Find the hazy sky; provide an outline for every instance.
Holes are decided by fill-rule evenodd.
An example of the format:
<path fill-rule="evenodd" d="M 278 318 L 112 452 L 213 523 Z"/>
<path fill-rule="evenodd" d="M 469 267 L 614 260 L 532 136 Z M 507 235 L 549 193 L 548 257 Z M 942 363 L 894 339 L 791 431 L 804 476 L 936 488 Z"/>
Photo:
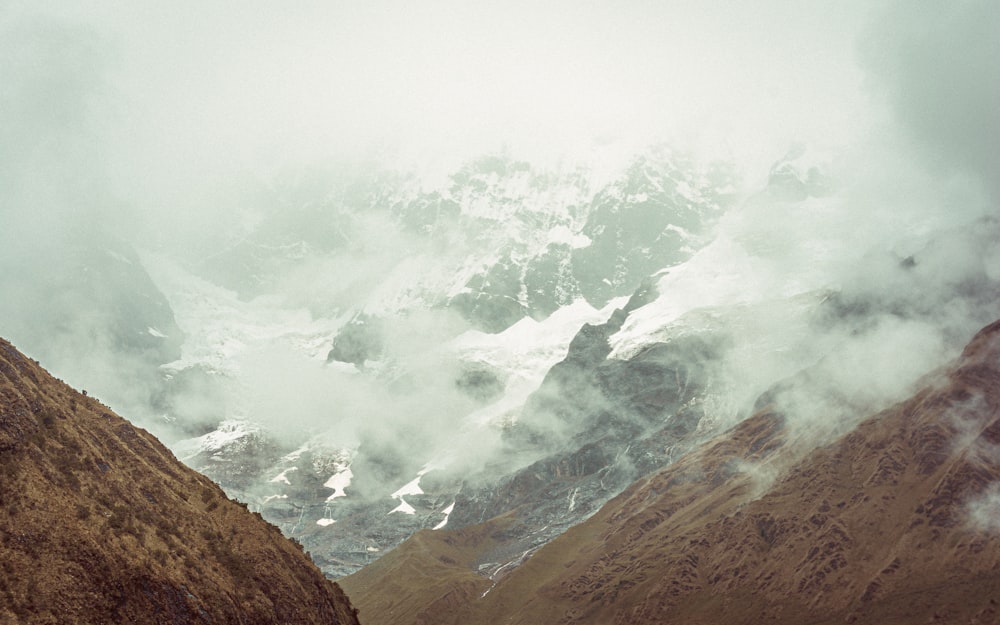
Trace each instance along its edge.
<path fill-rule="evenodd" d="M 453 161 L 507 146 L 515 156 L 536 159 L 580 154 L 601 145 L 605 151 L 624 150 L 668 136 L 728 150 L 753 167 L 773 162 L 792 140 L 843 145 L 867 126 L 867 100 L 857 59 L 857 38 L 877 2 L 766 0 L 756 2 L 642 1 L 461 2 L 457 1 L 196 2 L 8 1 L 2 18 L 5 31 L 59 45 L 55 30 L 87 44 L 52 52 L 46 69 L 22 62 L 13 73 L 48 72 L 62 62 L 100 82 L 101 107 L 96 116 L 118 179 L 158 181 L 149 191 L 167 193 L 172 181 L 333 157 L 378 155 L 413 162 Z"/>

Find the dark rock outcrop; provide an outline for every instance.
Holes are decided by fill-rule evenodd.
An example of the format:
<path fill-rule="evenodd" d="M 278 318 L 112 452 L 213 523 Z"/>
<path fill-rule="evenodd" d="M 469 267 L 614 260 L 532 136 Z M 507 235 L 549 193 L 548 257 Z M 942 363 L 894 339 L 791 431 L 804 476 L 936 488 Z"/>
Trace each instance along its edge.
<path fill-rule="evenodd" d="M 355 364 L 358 368 L 363 368 L 366 361 L 378 359 L 382 355 L 383 349 L 383 325 L 380 319 L 369 315 L 359 314 L 344 326 L 334 339 L 332 347 L 327 356 L 327 362 L 336 361 Z"/>

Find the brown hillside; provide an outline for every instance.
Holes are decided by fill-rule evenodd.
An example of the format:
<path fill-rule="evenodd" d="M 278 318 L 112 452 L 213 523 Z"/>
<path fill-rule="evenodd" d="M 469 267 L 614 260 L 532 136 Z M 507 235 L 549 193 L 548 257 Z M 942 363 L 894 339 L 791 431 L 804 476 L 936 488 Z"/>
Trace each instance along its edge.
<path fill-rule="evenodd" d="M 150 434 L 129 424 L 95 399 L 83 396 L 55 378 L 0 338 L 0 623 L 259 624 L 357 624 L 356 614 L 340 588 L 325 579 L 301 548 L 286 540 L 278 530 L 227 497 L 211 481 L 182 465 Z"/>
<path fill-rule="evenodd" d="M 979 332 L 955 365 L 910 399 L 867 420 L 849 434 L 803 457 L 785 438 L 787 431 L 776 414 L 760 413 L 666 469 L 637 482 L 590 519 L 551 542 L 464 609 L 437 613 L 437 623 L 606 624 L 829 624 L 1000 623 L 1000 321 Z M 394 604 L 396 618 L 385 620 L 378 610 L 383 599 L 373 588 L 396 579 L 390 554 L 375 564 L 382 580 L 347 578 L 344 583 L 373 624 L 431 622 L 399 619 L 399 614 L 421 614 L 422 606 Z M 447 541 L 443 531 L 435 540 Z"/>

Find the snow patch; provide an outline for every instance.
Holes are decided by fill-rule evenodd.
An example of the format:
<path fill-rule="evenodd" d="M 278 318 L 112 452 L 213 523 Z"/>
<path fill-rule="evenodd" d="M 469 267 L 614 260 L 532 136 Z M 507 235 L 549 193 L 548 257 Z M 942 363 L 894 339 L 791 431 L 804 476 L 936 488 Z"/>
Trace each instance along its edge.
<path fill-rule="evenodd" d="M 681 180 L 676 183 L 675 188 L 676 192 L 684 198 L 692 202 L 699 202 L 703 201 L 699 194 L 687 181 Z"/>
<path fill-rule="evenodd" d="M 159 338 L 167 338 L 167 336 L 160 331 L 154 327 L 150 326 L 151 327 L 147 327 L 147 333 L 154 337 Z"/>
<path fill-rule="evenodd" d="M 447 525 L 450 515 L 453 511 L 455 506 L 455 502 L 453 502 L 441 512 L 445 515 L 443 520 L 431 529 L 438 530 L 443 528 Z"/>
<path fill-rule="evenodd" d="M 842 251 L 853 247 L 844 243 L 865 234 L 858 232 L 853 214 L 836 198 L 813 198 L 791 205 L 784 205 L 766 202 L 750 203 L 725 215 L 720 223 L 718 236 L 684 263 L 670 268 L 659 277 L 657 299 L 631 313 L 620 331 L 610 338 L 612 349 L 609 358 L 628 359 L 648 344 L 662 340 L 663 332 L 684 315 L 693 311 L 726 306 L 752 305 L 771 300 L 789 299 L 807 293 L 837 287 L 830 277 L 842 275 L 860 260 Z M 869 249 L 865 244 L 854 248 Z"/>
<path fill-rule="evenodd" d="M 398 512 L 411 515 L 415 515 L 415 509 L 409 504 L 401 497 L 399 497 L 400 503 L 395 509 L 391 510 L 388 514 L 392 514 Z"/>
<path fill-rule="evenodd" d="M 308 443 L 303 445 L 294 451 L 282 457 L 282 462 L 293 462 L 298 460 L 301 456 L 304 453 L 310 449 L 310 445 Z"/>
<path fill-rule="evenodd" d="M 424 494 L 424 491 L 420 488 L 419 484 L 422 474 L 415 479 L 405 485 L 393 493 L 392 493 L 391 497 L 400 499 L 405 495 L 417 495 Z"/>
<path fill-rule="evenodd" d="M 574 233 L 567 225 L 557 225 L 550 230 L 548 234 L 548 244 L 567 245 L 574 249 L 578 249 L 588 247 L 593 242 L 590 238 L 581 233 Z"/>
<path fill-rule="evenodd" d="M 290 485 L 290 481 L 287 477 L 287 474 L 292 471 L 297 471 L 299 467 L 292 466 L 284 470 L 279 474 L 273 478 L 268 481 L 274 483 L 282 483 Z"/>
<path fill-rule="evenodd" d="M 686 229 L 673 224 L 669 224 L 664 230 L 666 232 L 673 232 L 677 234 L 683 240 L 689 240 L 695 237 L 691 232 Z"/>
<path fill-rule="evenodd" d="M 325 527 L 336 523 L 335 519 L 325 518 L 321 518 L 316 521 L 316 524 L 320 526 Z"/>
<path fill-rule="evenodd" d="M 324 483 L 324 487 L 334 490 L 333 494 L 326 498 L 328 502 L 339 497 L 346 497 L 345 489 L 350 485 L 354 476 L 350 467 L 348 466 L 334 474 Z"/>
<path fill-rule="evenodd" d="M 389 513 L 401 512 L 407 514 L 415 514 L 415 509 L 402 498 L 407 495 L 422 495 L 424 492 L 419 484 L 423 475 L 441 466 L 441 463 L 429 462 L 419 471 L 417 477 L 393 493 L 391 497 L 400 501 L 399 505 Z"/>

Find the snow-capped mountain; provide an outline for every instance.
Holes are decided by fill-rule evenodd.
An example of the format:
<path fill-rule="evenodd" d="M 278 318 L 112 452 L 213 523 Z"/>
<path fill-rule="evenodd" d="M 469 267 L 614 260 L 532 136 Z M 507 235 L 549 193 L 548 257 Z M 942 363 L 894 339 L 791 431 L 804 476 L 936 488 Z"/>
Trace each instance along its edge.
<path fill-rule="evenodd" d="M 149 257 L 150 269 L 172 301 L 180 327 L 192 327 L 181 359 L 171 364 L 166 406 L 200 410 L 198 437 L 175 442 L 177 453 L 302 542 L 329 575 L 342 576 L 371 561 L 418 530 L 467 525 L 508 513 L 520 520 L 496 549 L 486 574 L 495 575 L 584 518 L 640 476 L 668 464 L 692 445 L 747 415 L 763 392 L 783 393 L 790 405 L 808 402 L 778 384 L 796 376 L 819 380 L 846 359 L 862 358 L 910 340 L 913 365 L 890 386 L 845 402 L 862 411 L 897 396 L 955 345 L 925 330 L 928 310 L 904 315 L 851 285 L 843 268 L 859 261 L 843 255 L 853 216 L 829 179 L 829 160 L 812 158 L 796 148 L 774 166 L 768 187 L 734 206 L 734 182 L 724 166 L 703 167 L 662 147 L 640 157 L 594 193 L 582 173 L 545 177 L 526 164 L 497 157 L 475 161 L 453 176 L 448 190 L 415 193 L 393 176 L 390 191 L 368 189 L 334 194 L 339 234 L 317 248 L 316 238 L 267 247 L 258 242 L 270 229 L 243 239 L 270 263 L 251 291 L 237 292 L 195 275 L 175 262 Z M 390 261 L 366 270 L 363 286 L 349 274 L 340 293 L 329 279 L 311 303 L 295 290 L 263 294 L 309 265 L 335 272 L 338 260 L 364 253 L 363 232 L 374 245 L 399 244 Z M 891 254 L 870 260 L 894 280 L 937 263 L 930 252 L 893 264 Z M 811 399 L 825 395 L 826 384 L 789 384 Z M 188 389 L 211 401 L 187 408 Z M 193 267 L 206 276 L 217 257 Z M 368 204 L 352 213 L 345 198 Z"/>
<path fill-rule="evenodd" d="M 472 514 L 458 500 L 487 497 L 493 481 L 553 452 L 526 435 L 525 405 L 554 365 L 565 359 L 582 328 L 617 323 L 638 304 L 626 302 L 651 272 L 683 262 L 709 241 L 712 228 L 736 197 L 732 169 L 659 147 L 637 157 L 617 175 L 596 183 L 581 167 L 565 173 L 542 172 L 506 156 L 476 159 L 451 176 L 448 188 L 426 192 L 403 177 L 382 173 L 317 183 L 314 179 L 272 189 L 275 206 L 244 219 L 231 244 L 193 264 L 150 253 L 146 264 L 170 300 L 182 327 L 191 327 L 181 358 L 164 367 L 168 378 L 159 404 L 170 417 L 199 436 L 175 440 L 177 454 L 303 542 L 331 575 L 347 574 L 420 528 L 442 526 Z M 341 280 L 327 275 L 312 299 L 296 289 L 301 276 L 323 271 L 339 275 L 339 261 L 350 261 Z M 575 514 L 552 527 L 562 527 L 594 507 L 582 494 Z M 557 438 L 571 440 L 580 423 L 567 425 Z M 370 247 L 380 259 L 374 265 L 364 262 Z M 608 494 L 627 484 L 625 472 Z"/>
<path fill-rule="evenodd" d="M 427 190 L 408 177 L 373 170 L 330 172 L 326 178 L 301 176 L 273 183 L 257 202 L 265 206 L 250 209 L 228 238 L 202 260 L 197 271 L 246 298 L 269 293 L 287 293 L 292 283 L 324 273 L 305 304 L 321 314 L 349 311 L 379 318 L 421 308 L 445 307 L 455 310 L 477 328 L 492 332 L 503 330 L 526 315 L 539 320 L 582 296 L 598 308 L 614 297 L 628 296 L 648 273 L 683 260 L 704 243 L 713 221 L 732 203 L 735 181 L 732 168 L 720 163 L 697 163 L 689 156 L 660 147 L 639 156 L 609 182 L 593 180 L 583 166 L 550 173 L 506 156 L 489 156 L 472 161 L 453 174 L 444 188 Z"/>

